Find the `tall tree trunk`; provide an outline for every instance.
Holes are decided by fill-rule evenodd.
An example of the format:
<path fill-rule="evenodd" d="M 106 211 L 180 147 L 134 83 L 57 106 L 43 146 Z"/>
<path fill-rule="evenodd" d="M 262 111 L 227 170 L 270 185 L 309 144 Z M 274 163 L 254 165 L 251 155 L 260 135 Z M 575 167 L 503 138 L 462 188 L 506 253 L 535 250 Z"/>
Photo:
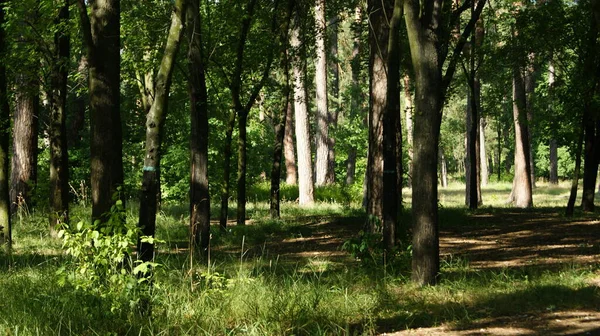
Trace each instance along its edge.
<path fill-rule="evenodd" d="M 190 149 L 190 246 L 196 245 L 203 252 L 208 251 L 210 240 L 210 202 L 208 168 L 208 149 L 209 121 L 208 96 L 206 83 L 205 66 L 203 55 L 203 48 L 202 17 L 200 11 L 200 0 L 188 0 L 186 11 L 186 34 L 189 45 L 187 57 L 189 78 L 188 85 L 190 100 L 190 114 L 191 126 Z"/>
<path fill-rule="evenodd" d="M 339 84 L 340 78 L 338 60 L 338 21 L 341 19 L 336 15 L 328 26 L 330 33 L 330 38 L 329 43 L 331 56 L 328 60 L 331 73 L 331 92 L 333 99 L 333 110 L 328 112 L 329 118 L 328 124 L 330 129 L 328 132 L 328 168 L 326 178 L 326 184 L 333 184 L 335 181 L 335 168 L 336 164 L 335 145 L 336 141 L 332 135 L 331 129 L 335 129 L 337 126 L 339 114 L 341 107 Z M 331 104 L 327 105 L 331 108 Z"/>
<path fill-rule="evenodd" d="M 223 152 L 224 163 L 223 172 L 223 184 L 221 192 L 221 201 L 219 223 L 220 221 L 220 227 L 223 232 L 226 229 L 228 217 L 228 211 L 230 188 L 231 163 L 232 147 L 232 139 L 234 128 L 235 130 L 236 111 L 232 109 L 227 125 L 226 134 Z"/>
<path fill-rule="evenodd" d="M 398 153 L 402 151 L 400 138 L 400 146 L 398 146 L 398 138 L 397 131 L 399 127 L 400 113 L 400 47 L 399 28 L 402 17 L 402 0 L 395 0 L 393 9 L 393 13 L 390 23 L 388 35 L 387 50 L 387 80 L 385 109 L 383 112 L 383 157 L 384 161 L 383 182 L 383 237 L 384 247 L 389 253 L 393 250 L 395 243 L 395 234 L 398 224 L 398 193 L 401 192 L 401 186 L 398 190 L 398 176 L 402 176 L 397 164 Z"/>
<path fill-rule="evenodd" d="M 243 109 L 238 111 L 238 162 L 237 169 L 238 173 L 237 182 L 237 225 L 245 225 L 246 215 L 245 216 L 246 208 L 246 180 L 247 158 L 247 124 L 249 111 Z"/>
<path fill-rule="evenodd" d="M 513 70 L 513 116 L 515 133 L 514 174 L 513 185 L 511 195 L 511 200 L 515 206 L 522 208 L 528 208 L 533 206 L 531 176 L 530 172 L 528 130 L 527 124 L 526 95 L 523 77 L 520 69 L 516 66 Z"/>
<path fill-rule="evenodd" d="M 528 150 L 531 180 L 532 189 L 536 187 L 535 161 L 533 143 L 534 132 L 533 128 L 534 124 L 534 119 L 533 96 L 535 91 L 536 79 L 536 71 L 533 64 L 535 56 L 533 53 L 529 55 L 529 64 L 526 69 L 524 79 L 525 84 L 527 119 L 527 123 L 529 134 L 529 139 Z"/>
<path fill-rule="evenodd" d="M 298 167 L 299 201 L 299 205 L 311 205 L 314 201 L 314 192 L 312 166 L 308 110 L 306 98 L 305 75 L 305 66 L 302 55 L 296 54 L 292 63 L 292 68 L 294 79 L 294 95 L 295 129 L 297 149 Z M 297 50 L 301 47 L 300 36 L 300 24 L 298 14 L 295 14 L 294 23 L 290 38 L 290 44 L 293 50 Z"/>
<path fill-rule="evenodd" d="M 481 116 L 479 125 L 480 125 L 479 133 L 480 163 L 480 186 L 487 186 L 489 182 L 489 171 L 487 153 L 486 149 L 485 130 L 487 124 L 485 118 Z"/>
<path fill-rule="evenodd" d="M 411 80 L 409 75 L 405 74 L 403 78 L 403 88 L 405 107 L 404 109 L 405 113 L 406 126 L 407 136 L 406 134 L 408 147 L 407 151 L 409 161 L 408 170 L 408 179 L 407 181 L 409 186 L 412 186 L 413 146 L 413 102 L 411 90 L 410 86 Z"/>
<path fill-rule="evenodd" d="M 155 98 L 147 116 L 146 125 L 146 141 L 139 214 L 139 225 L 142 236 L 154 237 L 156 228 L 157 194 L 158 181 L 157 167 L 161 159 L 162 152 L 161 148 L 165 121 L 168 108 L 168 101 L 172 79 L 172 75 L 176 60 L 176 55 L 178 51 L 183 33 L 183 28 L 186 10 L 184 0 L 176 0 L 171 18 L 171 23 L 168 34 L 165 49 L 157 75 L 156 82 Z M 154 244 L 141 238 L 138 241 L 138 259 L 145 262 L 154 259 Z"/>
<path fill-rule="evenodd" d="M 325 14 L 325 0 L 315 0 L 315 30 L 316 52 L 315 78 L 316 86 L 316 144 L 315 181 L 317 186 L 324 185 L 328 182 L 326 178 L 328 169 L 329 145 L 329 122 L 330 118 L 328 109 L 327 88 L 327 58 L 325 46 L 326 19 Z"/>
<path fill-rule="evenodd" d="M 479 204 L 480 188 L 479 184 L 478 169 L 477 169 L 479 157 L 477 142 L 478 142 L 479 118 L 475 93 L 475 75 L 473 71 L 469 76 L 469 91 L 467 97 L 467 114 L 466 118 L 467 132 L 467 145 L 465 171 L 466 169 L 466 205 L 471 209 L 476 209 Z"/>
<path fill-rule="evenodd" d="M 7 83 L 6 64 L 3 58 L 0 62 L 0 245 L 5 244 L 7 253 L 10 253 L 12 245 L 12 226 L 10 212 L 9 181 L 9 149 L 10 127 L 10 115 L 7 88 Z M 4 30 L 5 16 L 4 7 L 7 0 L 0 0 L 0 54 L 4 55 L 7 49 L 6 35 Z"/>
<path fill-rule="evenodd" d="M 441 180 L 441 184 L 443 188 L 447 188 L 448 186 L 447 162 L 444 153 L 442 149 L 439 150 L 440 164 Z"/>
<path fill-rule="evenodd" d="M 391 11 L 390 3 L 377 0 L 368 0 L 368 8 L 370 25 L 369 36 L 370 55 L 369 60 L 369 77 L 370 81 L 369 90 L 369 140 L 367 170 L 367 214 L 369 215 L 368 228 L 372 233 L 376 231 L 376 221 L 383 222 L 383 126 L 383 117 L 386 104 L 388 80 L 387 72 L 388 52 L 387 48 L 389 36 L 389 29 L 386 25 L 386 19 Z"/>
<path fill-rule="evenodd" d="M 36 74 L 28 73 L 31 69 L 26 69 L 25 71 L 17 75 L 15 86 L 15 105 L 13 129 L 13 148 L 10 190 L 11 208 L 11 213 L 15 213 L 20 206 L 26 207 L 31 206 L 32 199 L 31 198 L 37 182 L 37 151 L 39 115 L 39 85 Z"/>
<path fill-rule="evenodd" d="M 350 116 L 355 117 L 361 112 L 360 103 L 362 100 L 362 96 L 360 82 L 359 80 L 361 67 L 360 56 L 360 47 L 362 27 L 362 21 L 363 17 L 361 4 L 360 3 L 355 7 L 354 22 L 352 29 L 353 39 L 353 47 L 351 57 L 351 103 Z M 348 156 L 346 162 L 346 184 L 349 185 L 353 184 L 355 180 L 356 164 L 357 148 L 352 143 L 348 151 Z"/>
<path fill-rule="evenodd" d="M 67 146 L 66 113 L 67 94 L 68 68 L 70 53 L 70 37 L 68 34 L 67 27 L 69 20 L 69 1 L 65 0 L 64 4 L 60 10 L 56 23 L 59 27 L 55 35 L 55 45 L 56 53 L 53 66 L 52 85 L 52 108 L 50 116 L 50 125 L 49 129 L 50 137 L 50 204 L 51 208 L 50 217 L 50 226 L 51 232 L 54 232 L 56 225 L 68 222 L 69 214 L 68 200 L 69 196 L 68 181 L 69 171 Z"/>
<path fill-rule="evenodd" d="M 558 183 L 558 145 L 556 139 L 551 139 L 549 145 L 549 159 L 550 163 L 549 172 L 549 180 L 550 184 L 557 185 Z"/>
<path fill-rule="evenodd" d="M 581 168 L 581 162 L 582 150 L 584 138 L 584 126 L 582 123 L 581 128 L 578 137 L 576 146 L 576 154 L 575 167 L 573 177 L 572 184 L 568 201 L 565 214 L 568 218 L 573 216 L 577 193 L 579 179 Z"/>
<path fill-rule="evenodd" d="M 286 184 L 291 185 L 297 185 L 297 170 L 295 154 L 294 143 L 294 131 L 293 129 L 294 125 L 293 112 L 294 114 L 293 105 L 293 101 L 289 100 L 286 107 L 284 143 L 283 144 L 286 172 Z"/>
<path fill-rule="evenodd" d="M 91 173 L 92 219 L 105 221 L 114 202 L 113 197 L 123 183 L 122 131 L 121 126 L 120 103 L 120 0 L 95 0 L 88 18 L 85 0 L 78 0 L 79 11 L 81 19 L 82 31 L 88 52 L 91 137 L 90 149 Z"/>

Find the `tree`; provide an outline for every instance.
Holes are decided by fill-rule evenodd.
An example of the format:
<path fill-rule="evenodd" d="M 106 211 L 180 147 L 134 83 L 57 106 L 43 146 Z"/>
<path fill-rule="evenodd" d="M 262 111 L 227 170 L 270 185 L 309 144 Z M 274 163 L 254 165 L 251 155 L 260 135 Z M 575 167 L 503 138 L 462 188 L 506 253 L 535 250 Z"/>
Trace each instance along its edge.
<path fill-rule="evenodd" d="M 330 118 L 328 109 L 327 86 L 327 59 L 325 45 L 326 26 L 325 7 L 325 0 L 315 0 L 315 29 L 316 51 L 316 108 L 316 144 L 315 181 L 316 185 L 323 185 L 332 182 L 326 180 L 327 174 L 329 167 L 329 124 Z"/>
<path fill-rule="evenodd" d="M 286 175 L 286 184 L 291 185 L 297 185 L 297 170 L 295 153 L 294 144 L 294 118 L 293 102 L 291 99 L 286 107 L 285 126 L 284 142 L 283 145 L 285 161 Z"/>
<path fill-rule="evenodd" d="M 68 203 L 69 199 L 68 178 L 69 174 L 67 143 L 66 116 L 68 67 L 70 55 L 70 37 L 68 33 L 69 11 L 69 1 L 65 0 L 59 11 L 56 21 L 57 29 L 55 33 L 55 53 L 52 74 L 52 105 L 49 130 L 50 138 L 50 203 L 51 207 L 50 224 L 51 232 L 58 224 L 68 222 L 69 216 L 69 210 Z"/>
<path fill-rule="evenodd" d="M 412 280 L 420 285 L 436 284 L 439 267 L 439 240 L 438 231 L 437 164 L 441 120 L 444 98 L 464 45 L 483 9 L 486 0 L 479 0 L 475 9 L 455 46 L 451 57 L 445 67 L 450 46 L 451 32 L 462 12 L 469 8 L 470 0 L 466 2 L 453 12 L 449 10 L 452 2 L 439 0 L 428 0 L 421 2 L 417 0 L 405 0 L 404 5 L 405 18 L 412 61 L 415 74 L 415 100 L 413 181 L 419 183 L 413 183 L 412 209 L 414 221 L 413 228 L 413 245 Z"/>
<path fill-rule="evenodd" d="M 187 57 L 189 77 L 188 82 L 190 101 L 190 118 L 191 122 L 190 155 L 191 166 L 190 171 L 190 238 L 191 246 L 196 245 L 204 251 L 208 249 L 210 238 L 210 202 L 208 168 L 208 137 L 209 133 L 208 98 L 203 50 L 202 17 L 200 11 L 200 0 L 189 0 L 186 9 L 186 21 L 187 39 L 189 44 Z"/>
<path fill-rule="evenodd" d="M 142 236 L 154 237 L 156 226 L 157 196 L 158 180 L 157 167 L 160 162 L 162 152 L 161 148 L 168 103 L 173 71 L 183 32 L 183 26 L 185 21 L 186 5 L 185 0 L 177 0 L 174 5 L 171 21 L 164 52 L 156 78 L 155 96 L 146 121 L 146 134 L 145 151 L 142 184 L 140 198 L 139 223 Z M 154 259 L 154 242 L 139 238 L 138 243 L 138 258 L 145 262 Z"/>
<path fill-rule="evenodd" d="M 89 17 L 85 0 L 78 0 L 81 28 L 87 52 L 89 75 L 89 84 L 91 135 L 90 151 L 91 171 L 92 219 L 106 220 L 113 203 L 113 197 L 123 183 L 122 131 L 121 126 L 120 103 L 120 0 L 94 0 L 88 1 L 91 9 Z"/>
<path fill-rule="evenodd" d="M 314 201 L 314 191 L 312 167 L 308 110 L 306 96 L 305 75 L 306 65 L 302 56 L 305 51 L 300 39 L 301 31 L 300 9 L 298 8 L 295 12 L 290 39 L 290 45 L 293 51 L 292 72 L 293 70 L 294 84 L 293 89 L 295 124 L 295 129 L 297 149 L 298 167 L 299 205 L 311 205 Z"/>
<path fill-rule="evenodd" d="M 0 245 L 5 244 L 9 252 L 12 244 L 12 229 L 10 211 L 9 184 L 9 148 L 10 128 L 9 107 L 7 91 L 7 79 L 5 57 L 7 41 L 4 28 L 5 18 L 5 10 L 6 0 L 0 0 L 0 99 Z"/>

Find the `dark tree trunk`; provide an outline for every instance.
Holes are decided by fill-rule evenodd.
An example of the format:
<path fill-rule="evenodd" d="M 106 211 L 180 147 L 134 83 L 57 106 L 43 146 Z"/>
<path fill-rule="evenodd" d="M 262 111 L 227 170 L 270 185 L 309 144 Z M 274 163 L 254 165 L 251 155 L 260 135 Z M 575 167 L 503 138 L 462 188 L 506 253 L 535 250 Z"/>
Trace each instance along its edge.
<path fill-rule="evenodd" d="M 573 179 L 569 197 L 565 213 L 568 218 L 573 216 L 577 193 L 579 179 L 581 168 L 581 159 L 583 147 L 584 135 L 584 125 L 581 125 L 581 129 L 577 141 L 575 166 Z"/>
<path fill-rule="evenodd" d="M 283 146 L 284 150 L 286 173 L 286 184 L 291 185 L 295 185 L 298 183 L 297 178 L 297 170 L 295 154 L 294 143 L 294 118 L 293 101 L 289 100 L 286 108 L 285 125 L 285 133 Z"/>
<path fill-rule="evenodd" d="M 400 67 L 399 28 L 402 17 L 402 0 L 395 0 L 393 10 L 393 15 L 390 22 L 389 33 L 387 47 L 387 81 L 385 110 L 383 112 L 383 157 L 384 161 L 383 182 L 383 239 L 384 247 L 389 253 L 393 250 L 395 243 L 395 234 L 398 223 L 398 195 L 402 188 L 398 189 L 398 176 L 401 176 L 401 169 L 399 172 L 397 162 L 399 151 L 401 154 L 401 140 L 398 147 L 398 137 L 397 133 L 400 119 L 400 88 L 399 84 L 400 76 Z"/>
<path fill-rule="evenodd" d="M 247 125 L 248 111 L 240 110 L 238 113 L 238 163 L 237 170 L 238 168 L 237 189 L 237 225 L 245 225 L 246 199 L 246 177 L 247 155 L 246 151 L 247 147 Z"/>
<path fill-rule="evenodd" d="M 31 73 L 24 72 L 16 76 L 16 80 L 14 121 L 13 126 L 13 148 L 10 190 L 11 208 L 11 213 L 14 214 L 21 207 L 31 207 L 33 192 L 37 182 L 37 150 L 39 117 L 39 84 L 36 75 Z"/>
<path fill-rule="evenodd" d="M 172 80 L 172 76 L 177 54 L 183 33 L 183 27 L 185 15 L 185 0 L 177 0 L 174 7 L 164 52 L 156 79 L 155 98 L 146 119 L 146 133 L 145 152 L 139 212 L 139 227 L 141 231 L 141 236 L 154 237 L 156 228 L 157 194 L 159 185 L 157 167 L 160 162 L 162 153 L 162 139 L 164 131 L 164 125 L 168 108 L 168 101 Z M 138 241 L 138 259 L 145 262 L 154 259 L 154 242 L 146 241 L 141 237 Z"/>
<path fill-rule="evenodd" d="M 231 162 L 232 146 L 232 140 L 233 132 L 235 128 L 236 112 L 234 109 L 231 113 L 227 126 L 225 142 L 223 152 L 224 163 L 223 170 L 223 184 L 221 192 L 221 202 L 219 222 L 221 230 L 225 231 L 228 218 L 228 209 L 230 189 Z"/>
<path fill-rule="evenodd" d="M 10 127 L 10 115 L 7 91 L 7 85 L 6 64 L 3 58 L 0 62 L 0 245 L 5 244 L 7 252 L 10 253 L 12 245 L 12 226 L 10 212 L 9 183 L 9 149 Z M 6 35 L 4 30 L 5 16 L 4 7 L 7 0 L 0 0 L 0 54 L 4 54 L 7 49 Z"/>
<path fill-rule="evenodd" d="M 209 133 L 208 98 L 205 73 L 205 66 L 202 53 L 203 36 L 202 31 L 202 18 L 200 12 L 200 0 L 188 0 L 186 19 L 187 40 L 189 44 L 187 57 L 188 71 L 190 75 L 188 84 L 190 100 L 190 117 L 191 123 L 190 156 L 191 165 L 190 170 L 190 244 L 200 248 L 202 252 L 208 251 L 210 240 L 210 201 L 208 171 L 208 137 Z"/>
<path fill-rule="evenodd" d="M 346 161 L 346 177 L 345 181 L 347 185 L 355 184 L 354 183 L 355 179 L 356 159 L 357 152 L 355 147 L 351 147 L 348 151 L 348 157 Z"/>
<path fill-rule="evenodd" d="M 549 154 L 550 167 L 549 172 L 549 180 L 550 184 L 552 184 L 557 185 L 559 181 L 558 180 L 558 147 L 557 142 L 554 138 L 550 140 L 549 149 L 550 153 Z"/>
<path fill-rule="evenodd" d="M 370 24 L 369 37 L 370 54 L 369 61 L 369 128 L 369 140 L 367 170 L 367 197 L 368 231 L 376 232 L 376 222 L 383 223 L 383 126 L 383 117 L 386 106 L 387 84 L 387 74 L 388 50 L 383 46 L 387 46 L 389 37 L 389 29 L 386 24 L 386 18 L 390 16 L 392 4 L 376 0 L 368 0 L 368 6 L 369 20 Z"/>
<path fill-rule="evenodd" d="M 123 183 L 122 135 L 120 109 L 120 0 L 109 0 L 95 1 L 88 18 L 86 5 L 84 0 L 78 0 L 82 29 L 88 53 L 91 136 L 90 152 L 91 172 L 92 218 L 106 221 L 114 201 L 113 197 Z M 117 196 L 123 201 L 123 195 Z"/>
<path fill-rule="evenodd" d="M 59 27 L 55 35 L 55 46 L 57 53 L 54 60 L 52 80 L 52 106 L 49 131 L 50 137 L 50 204 L 51 208 L 50 219 L 50 226 L 51 232 L 54 232 L 56 225 L 68 222 L 69 214 L 68 200 L 69 196 L 68 181 L 69 171 L 67 146 L 66 113 L 68 69 L 70 50 L 70 38 L 66 29 L 69 19 L 69 2 L 66 0 L 62 8 L 61 8 L 56 22 Z"/>

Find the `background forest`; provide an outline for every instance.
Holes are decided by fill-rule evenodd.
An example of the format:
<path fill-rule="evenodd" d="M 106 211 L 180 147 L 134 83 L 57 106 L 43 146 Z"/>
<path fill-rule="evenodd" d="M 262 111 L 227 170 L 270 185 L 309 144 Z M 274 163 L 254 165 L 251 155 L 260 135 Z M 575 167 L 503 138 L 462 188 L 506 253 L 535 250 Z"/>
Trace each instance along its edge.
<path fill-rule="evenodd" d="M 594 204 L 600 154 L 600 1 L 447 0 L 142 0 L 0 0 L 0 246 L 0 334 L 374 334 L 421 327 L 441 328 L 440 334 L 501 325 L 504 317 L 533 332 L 560 334 L 576 327 L 582 317 L 599 321 L 597 217 Z M 544 322 L 554 319 L 567 321 L 554 329 Z M 591 323 L 586 331 L 600 330 L 600 323 Z"/>

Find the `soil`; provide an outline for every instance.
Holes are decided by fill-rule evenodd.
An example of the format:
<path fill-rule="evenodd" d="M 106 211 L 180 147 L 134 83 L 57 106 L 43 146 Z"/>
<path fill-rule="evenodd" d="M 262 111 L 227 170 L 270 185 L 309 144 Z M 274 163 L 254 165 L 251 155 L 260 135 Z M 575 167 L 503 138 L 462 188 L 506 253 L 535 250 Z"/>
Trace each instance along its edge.
<path fill-rule="evenodd" d="M 532 210 L 499 209 L 485 212 L 480 211 L 464 217 L 459 225 L 453 224 L 452 228 L 444 228 L 443 217 L 440 232 L 440 252 L 443 257 L 461 258 L 468 261 L 470 267 L 477 269 L 500 269 L 538 266 L 549 269 L 566 265 L 597 265 L 600 260 L 600 222 L 594 217 L 565 218 L 562 214 L 562 209 L 538 209 Z M 600 306 L 598 311 L 577 310 L 508 316 L 475 320 L 459 328 L 446 324 L 430 328 L 411 329 L 386 335 L 595 335 L 600 335 Z M 317 218 L 310 220 L 294 237 L 275 236 L 263 248 L 271 255 L 277 255 L 285 259 L 301 259 L 311 257 L 348 260 L 348 254 L 340 249 L 341 245 L 362 229 L 364 218 Z M 600 287 L 600 276 L 590 284 Z"/>

